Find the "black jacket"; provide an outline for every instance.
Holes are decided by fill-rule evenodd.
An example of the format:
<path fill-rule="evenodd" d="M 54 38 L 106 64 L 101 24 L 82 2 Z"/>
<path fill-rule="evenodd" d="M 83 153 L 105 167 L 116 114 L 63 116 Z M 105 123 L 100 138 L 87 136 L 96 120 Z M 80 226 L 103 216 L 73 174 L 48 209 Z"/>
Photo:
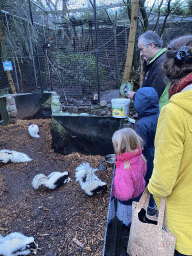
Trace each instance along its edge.
<path fill-rule="evenodd" d="M 163 65 L 165 58 L 166 54 L 164 51 L 160 56 L 156 58 L 150 63 L 146 65 L 146 74 L 143 82 L 142 87 L 152 87 L 157 91 L 159 99 L 160 99 L 161 96 L 167 85 L 167 80 L 166 82 Z"/>

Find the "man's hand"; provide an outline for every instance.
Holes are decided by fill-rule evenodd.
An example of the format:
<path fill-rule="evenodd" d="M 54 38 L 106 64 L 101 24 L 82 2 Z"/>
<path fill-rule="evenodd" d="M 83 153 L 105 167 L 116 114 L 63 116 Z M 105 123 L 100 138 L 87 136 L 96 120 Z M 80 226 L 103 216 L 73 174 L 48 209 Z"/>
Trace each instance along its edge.
<path fill-rule="evenodd" d="M 129 99 L 132 100 L 133 100 L 134 94 L 137 92 L 132 91 L 128 91 L 128 93 L 127 94 Z"/>

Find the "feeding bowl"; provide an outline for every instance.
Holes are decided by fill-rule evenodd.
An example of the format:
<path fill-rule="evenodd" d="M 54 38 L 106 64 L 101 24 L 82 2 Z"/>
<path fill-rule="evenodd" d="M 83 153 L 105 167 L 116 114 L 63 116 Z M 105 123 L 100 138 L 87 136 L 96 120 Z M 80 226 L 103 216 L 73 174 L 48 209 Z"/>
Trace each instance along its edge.
<path fill-rule="evenodd" d="M 107 155 L 106 155 L 104 159 L 106 160 L 104 161 L 110 164 L 114 164 L 116 161 L 116 159 L 115 154 L 109 154 Z"/>

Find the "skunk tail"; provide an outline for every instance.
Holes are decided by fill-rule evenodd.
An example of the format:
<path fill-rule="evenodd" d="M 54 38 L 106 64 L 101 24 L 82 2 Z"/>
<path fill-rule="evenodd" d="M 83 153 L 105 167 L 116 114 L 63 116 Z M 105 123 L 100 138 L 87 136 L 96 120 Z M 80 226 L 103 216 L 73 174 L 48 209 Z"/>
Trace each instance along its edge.
<path fill-rule="evenodd" d="M 37 125 L 33 124 L 28 127 L 28 131 L 31 137 L 39 138 L 40 136 L 39 134 L 38 136 L 39 128 Z"/>
<path fill-rule="evenodd" d="M 46 180 L 47 182 L 47 177 L 43 174 L 39 174 L 37 175 L 33 178 L 32 185 L 34 189 L 37 189 L 41 186 L 39 185 L 45 184 Z"/>
<path fill-rule="evenodd" d="M 14 162 L 20 163 L 21 162 L 27 162 L 32 160 L 33 159 L 29 158 L 29 156 L 24 153 L 13 151 L 12 150 L 12 154 L 10 156 L 11 161 Z"/>
<path fill-rule="evenodd" d="M 29 156 L 25 154 L 20 152 L 8 150 L 7 149 L 1 150 L 0 149 L 0 153 L 3 153 L 1 154 L 0 155 L 2 159 L 0 159 L 1 162 L 6 163 L 10 160 L 10 161 L 20 163 L 20 162 L 24 162 L 31 161 L 32 159 L 28 157 Z"/>
<path fill-rule="evenodd" d="M 99 169 L 96 169 L 92 168 L 88 162 L 84 162 L 86 163 L 83 163 L 76 168 L 76 172 L 75 177 L 76 175 L 76 181 L 78 181 L 84 177 L 86 174 L 86 176 L 91 173 L 93 173 Z"/>

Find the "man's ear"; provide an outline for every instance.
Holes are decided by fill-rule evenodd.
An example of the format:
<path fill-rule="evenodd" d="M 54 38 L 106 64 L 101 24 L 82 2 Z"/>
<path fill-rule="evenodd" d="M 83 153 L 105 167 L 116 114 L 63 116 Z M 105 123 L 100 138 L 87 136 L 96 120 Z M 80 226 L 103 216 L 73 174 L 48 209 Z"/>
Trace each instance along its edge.
<path fill-rule="evenodd" d="M 152 43 L 151 41 L 149 45 L 152 47 L 150 48 L 155 48 L 155 46 L 153 42 Z"/>

